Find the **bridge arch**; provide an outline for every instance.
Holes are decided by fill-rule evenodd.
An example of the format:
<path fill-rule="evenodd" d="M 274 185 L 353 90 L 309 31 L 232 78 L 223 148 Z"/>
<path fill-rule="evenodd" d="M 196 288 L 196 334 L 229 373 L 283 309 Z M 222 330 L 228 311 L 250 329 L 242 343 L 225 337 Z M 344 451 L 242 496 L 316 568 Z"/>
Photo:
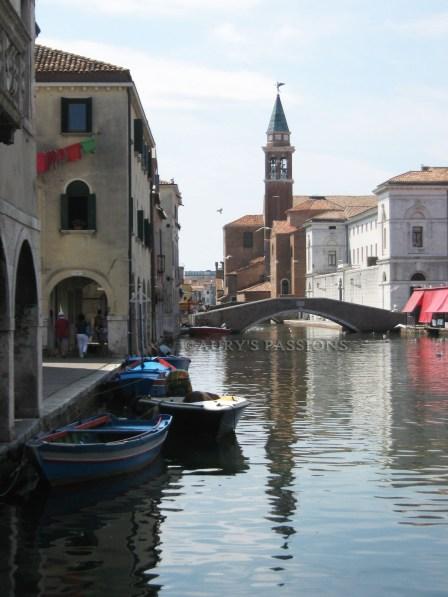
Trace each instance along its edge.
<path fill-rule="evenodd" d="M 405 314 L 332 299 L 307 297 L 303 298 L 289 297 L 283 297 L 274 299 L 267 299 L 245 303 L 241 303 L 213 310 L 203 313 L 199 313 L 194 316 L 195 325 L 205 325 L 220 326 L 224 324 L 233 331 L 240 332 L 252 326 L 276 316 L 295 314 L 303 312 L 320 316 L 339 324 L 348 331 L 355 332 L 382 332 L 390 330 L 400 323 L 405 324 L 407 319 Z"/>
<path fill-rule="evenodd" d="M 297 316 L 299 310 L 296 308 L 294 309 L 279 311 L 265 317 L 263 317 L 247 325 L 238 331 L 243 332 L 252 327 L 266 322 L 271 319 L 280 318 L 285 318 L 289 316 Z M 301 309 L 300 312 L 322 317 L 340 325 L 347 331 L 356 333 L 361 331 L 354 327 L 350 322 L 334 317 L 330 317 L 328 314 L 320 312 L 316 310 L 308 309 Z"/>

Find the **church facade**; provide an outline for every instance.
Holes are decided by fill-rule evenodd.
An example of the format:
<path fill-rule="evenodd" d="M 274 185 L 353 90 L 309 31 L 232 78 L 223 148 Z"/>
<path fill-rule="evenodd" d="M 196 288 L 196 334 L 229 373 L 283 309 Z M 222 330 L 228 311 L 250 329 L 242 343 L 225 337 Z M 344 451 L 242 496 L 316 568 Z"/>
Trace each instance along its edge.
<path fill-rule="evenodd" d="M 448 168 L 423 166 L 420 171 L 411 171 L 394 177 L 378 185 L 373 194 L 358 196 L 349 195 L 307 196 L 293 194 L 293 147 L 290 142 L 291 135 L 280 98 L 277 94 L 267 133 L 267 141 L 263 149 L 265 156 L 265 190 L 263 214 L 246 215 L 224 226 L 224 295 L 220 302 L 241 302 L 288 295 L 324 297 L 389 309 L 402 309 L 414 287 L 446 285 L 448 280 Z"/>

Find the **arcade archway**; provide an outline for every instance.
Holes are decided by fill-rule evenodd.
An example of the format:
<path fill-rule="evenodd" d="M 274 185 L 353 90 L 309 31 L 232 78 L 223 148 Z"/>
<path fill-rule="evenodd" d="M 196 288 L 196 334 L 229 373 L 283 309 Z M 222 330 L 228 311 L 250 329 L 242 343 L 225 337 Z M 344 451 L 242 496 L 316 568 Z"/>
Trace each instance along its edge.
<path fill-rule="evenodd" d="M 62 279 L 53 289 L 49 298 L 49 314 L 46 347 L 51 354 L 55 349 L 54 324 L 61 309 L 69 321 L 70 325 L 69 350 L 76 349 L 76 321 L 81 312 L 92 327 L 92 345 L 88 350 L 94 350 L 100 342 L 95 333 L 95 318 L 99 311 L 106 323 L 109 309 L 106 291 L 99 283 L 91 278 L 83 276 L 73 276 Z M 104 336 L 107 341 L 107 328 Z"/>
<path fill-rule="evenodd" d="M 15 324 L 14 341 L 14 394 L 15 398 L 14 413 L 15 419 L 26 418 L 34 418 L 39 416 L 39 379 L 40 365 L 39 320 L 37 282 L 32 252 L 29 244 L 26 240 L 22 246 L 19 256 L 17 268 L 14 301 Z"/>

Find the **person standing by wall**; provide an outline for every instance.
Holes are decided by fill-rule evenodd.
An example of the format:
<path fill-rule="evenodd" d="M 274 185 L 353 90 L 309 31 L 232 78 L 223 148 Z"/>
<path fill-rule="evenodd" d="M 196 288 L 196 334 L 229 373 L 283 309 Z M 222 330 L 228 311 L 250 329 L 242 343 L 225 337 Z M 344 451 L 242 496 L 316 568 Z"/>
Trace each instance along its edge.
<path fill-rule="evenodd" d="M 90 332 L 89 329 L 89 325 L 85 319 L 85 316 L 81 313 L 78 317 L 76 325 L 76 332 L 77 344 L 80 358 L 84 358 L 86 356 L 88 345 Z"/>
<path fill-rule="evenodd" d="M 55 332 L 56 346 L 59 354 L 63 359 L 67 356 L 69 336 L 70 327 L 69 322 L 61 309 L 56 320 L 55 325 Z"/>

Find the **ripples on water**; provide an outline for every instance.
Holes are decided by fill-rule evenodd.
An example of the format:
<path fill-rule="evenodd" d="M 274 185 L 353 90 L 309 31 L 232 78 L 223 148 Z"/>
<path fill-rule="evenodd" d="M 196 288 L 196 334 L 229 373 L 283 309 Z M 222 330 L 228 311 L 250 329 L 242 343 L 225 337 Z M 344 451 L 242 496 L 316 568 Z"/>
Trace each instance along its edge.
<path fill-rule="evenodd" d="M 443 340 L 340 336 L 332 330 L 264 326 L 222 343 L 182 340 L 180 350 L 192 358 L 191 375 L 195 389 L 243 395 L 251 402 L 240 421 L 236 438 L 205 446 L 193 440 L 168 446 L 158 466 L 130 478 L 79 490 L 42 493 L 20 506 L 5 505 L 0 516 L 0 540 L 4 557 L 0 566 L 0 586 L 8 588 L 1 595 L 148 595 L 160 593 L 177 596 L 250 595 L 344 595 L 447 595 L 448 493 L 448 344 Z"/>

